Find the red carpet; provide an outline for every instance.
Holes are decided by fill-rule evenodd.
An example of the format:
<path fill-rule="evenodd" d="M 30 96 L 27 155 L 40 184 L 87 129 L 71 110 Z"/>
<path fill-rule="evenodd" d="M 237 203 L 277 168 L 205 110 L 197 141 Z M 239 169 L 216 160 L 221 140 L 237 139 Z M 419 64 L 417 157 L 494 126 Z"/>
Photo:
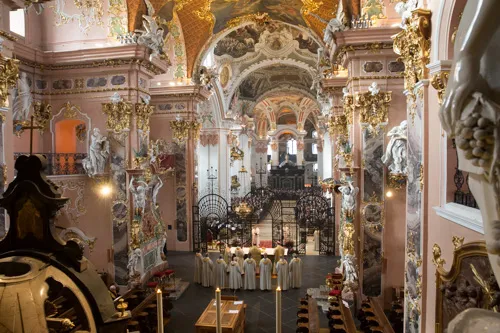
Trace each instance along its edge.
<path fill-rule="evenodd" d="M 261 240 L 259 246 L 262 247 L 268 248 L 272 248 L 272 240 Z"/>

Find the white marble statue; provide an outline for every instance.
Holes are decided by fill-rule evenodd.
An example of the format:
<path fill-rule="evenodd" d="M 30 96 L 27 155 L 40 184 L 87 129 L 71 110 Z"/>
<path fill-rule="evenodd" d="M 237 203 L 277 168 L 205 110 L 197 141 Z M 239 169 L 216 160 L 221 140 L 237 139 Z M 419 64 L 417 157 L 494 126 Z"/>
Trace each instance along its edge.
<path fill-rule="evenodd" d="M 407 121 L 403 120 L 399 126 L 396 126 L 389 131 L 387 135 L 390 139 L 386 149 L 385 153 L 382 157 L 382 161 L 388 168 L 391 174 L 406 174 L 407 158 Z"/>
<path fill-rule="evenodd" d="M 157 204 L 157 196 L 159 192 L 159 190 L 163 187 L 163 183 L 161 179 L 158 175 L 154 175 L 153 177 L 153 181 L 148 184 L 149 188 L 150 187 L 152 195 L 151 196 L 153 205 L 156 206 Z"/>
<path fill-rule="evenodd" d="M 128 263 L 127 268 L 129 271 L 129 277 L 133 277 L 140 276 L 140 275 L 142 271 L 141 265 L 142 261 L 142 252 L 140 249 L 136 249 L 131 252 L 131 254 Z"/>
<path fill-rule="evenodd" d="M 377 82 L 372 82 L 368 89 L 372 96 L 379 94 L 380 90 L 380 89 Z"/>
<path fill-rule="evenodd" d="M 334 34 L 339 31 L 343 31 L 347 29 L 346 25 L 344 24 L 345 18 L 345 14 L 343 8 L 342 1 L 340 1 L 338 6 L 337 13 L 336 17 L 330 20 L 324 30 L 324 36 L 323 40 L 327 46 L 331 46 L 335 43 L 335 39 Z"/>
<path fill-rule="evenodd" d="M 143 103 L 147 105 L 149 105 L 151 100 L 151 97 L 148 95 L 141 95 L 140 98 L 142 102 Z"/>
<path fill-rule="evenodd" d="M 496 278 L 500 283 L 500 267 L 499 263 L 500 245 L 500 160 L 500 87 L 500 59 L 498 55 L 500 51 L 500 22 L 497 18 L 500 7 L 500 0 L 484 0 L 482 1 L 468 1 L 463 12 L 454 45 L 454 61 L 440 115 L 442 126 L 449 136 L 456 138 L 459 169 L 468 172 L 469 187 L 481 210 L 484 229 L 484 234 L 491 266 Z M 483 332 L 491 333 L 500 331 L 500 314 L 480 309 L 469 309 L 457 315 L 448 325 L 448 333 L 470 333 Z"/>
<path fill-rule="evenodd" d="M 259 266 L 260 276 L 260 289 L 263 290 L 271 290 L 272 288 L 271 279 L 272 275 L 273 267 L 272 261 L 267 257 L 267 253 L 264 253 L 264 257 L 260 260 Z"/>
<path fill-rule="evenodd" d="M 151 50 L 151 53 L 149 58 L 151 62 L 155 57 L 165 58 L 165 54 L 163 50 L 164 42 L 164 29 L 160 27 L 156 20 L 154 15 L 155 13 L 154 7 L 152 5 L 149 0 L 145 0 L 146 5 L 148 10 L 148 14 L 143 16 L 143 26 L 144 30 L 136 29 L 134 33 L 138 35 L 137 40 L 137 44 L 145 46 Z"/>
<path fill-rule="evenodd" d="M 344 98 L 350 95 L 349 89 L 347 87 L 343 87 L 342 91 L 343 95 L 343 99 Z"/>
<path fill-rule="evenodd" d="M 355 262 L 355 258 L 352 254 L 347 254 L 343 256 L 342 261 L 342 268 L 344 276 L 344 280 L 351 283 L 356 282 L 357 284 L 358 279 L 357 266 Z"/>
<path fill-rule="evenodd" d="M 135 177 L 132 177 L 129 184 L 129 189 L 131 193 L 133 198 L 133 202 L 135 213 L 136 215 L 140 215 L 145 211 L 146 203 L 146 193 L 148 188 L 148 184 L 146 182 L 142 181 L 137 181 L 138 185 L 134 187 L 134 183 Z"/>
<path fill-rule="evenodd" d="M 110 145 L 107 137 L 103 136 L 98 128 L 94 128 L 90 139 L 91 143 L 90 144 L 89 155 L 82 162 L 84 168 L 86 172 L 89 176 L 93 176 L 98 174 L 102 174 L 105 172 L 105 168 L 110 152 Z"/>
<path fill-rule="evenodd" d="M 398 2 L 395 6 L 395 10 L 402 18 L 402 20 L 400 25 L 403 29 L 406 25 L 407 20 L 411 17 L 411 11 L 417 8 L 418 2 L 418 0 L 405 0 L 407 1 L 402 1 Z"/>
<path fill-rule="evenodd" d="M 341 202 L 342 210 L 346 213 L 352 213 L 355 211 L 356 203 L 356 197 L 359 191 L 359 187 L 354 187 L 352 181 L 349 181 L 347 184 L 339 187 L 339 190 L 342 194 L 342 204 Z"/>
<path fill-rule="evenodd" d="M 31 93 L 31 89 L 29 84 L 27 75 L 25 72 L 21 72 L 17 84 L 17 88 L 13 88 L 13 120 L 25 120 L 29 119 L 29 113 L 31 109 L 33 102 L 33 97 Z"/>
<path fill-rule="evenodd" d="M 119 104 L 118 103 L 123 101 L 123 99 L 118 92 L 115 92 L 110 98 L 111 103 L 115 104 Z"/>

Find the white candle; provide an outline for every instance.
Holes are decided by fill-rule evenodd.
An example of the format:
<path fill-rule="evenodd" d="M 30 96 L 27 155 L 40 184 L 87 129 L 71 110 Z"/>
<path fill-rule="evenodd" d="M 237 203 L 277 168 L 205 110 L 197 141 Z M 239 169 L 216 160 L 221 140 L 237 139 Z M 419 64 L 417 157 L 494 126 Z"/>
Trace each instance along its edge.
<path fill-rule="evenodd" d="M 281 333 L 282 331 L 282 325 L 281 320 L 282 322 L 281 315 L 281 288 L 278 286 L 276 290 L 276 333 Z"/>
<path fill-rule="evenodd" d="M 158 287 L 156 297 L 157 295 L 157 332 L 160 333 L 160 332 L 163 333 L 164 331 L 163 318 L 163 302 L 162 291 L 160 287 L 159 289 Z"/>
<path fill-rule="evenodd" d="M 221 291 L 218 287 L 216 290 L 216 333 L 222 333 L 221 319 Z"/>

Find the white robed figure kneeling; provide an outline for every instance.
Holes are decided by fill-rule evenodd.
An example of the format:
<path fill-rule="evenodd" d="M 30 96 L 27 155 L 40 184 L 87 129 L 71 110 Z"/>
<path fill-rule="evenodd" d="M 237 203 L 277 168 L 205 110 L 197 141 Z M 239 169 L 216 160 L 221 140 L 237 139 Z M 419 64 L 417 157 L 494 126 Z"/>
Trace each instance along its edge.
<path fill-rule="evenodd" d="M 283 255 L 280 260 L 276 263 L 277 281 L 278 285 L 281 289 L 282 290 L 288 290 L 289 286 L 289 275 L 288 262 L 284 259 Z"/>
<path fill-rule="evenodd" d="M 256 288 L 256 263 L 254 259 L 250 256 L 244 261 L 244 289 L 247 290 L 255 290 Z"/>
<path fill-rule="evenodd" d="M 267 257 L 267 253 L 264 253 L 264 255 L 263 260 L 262 258 L 259 265 L 260 271 L 260 289 L 263 290 L 270 290 L 272 289 L 271 285 L 271 281 L 273 266 L 272 261 L 268 258 Z"/>
<path fill-rule="evenodd" d="M 213 269 L 214 267 L 213 262 L 209 257 L 208 253 L 206 253 L 205 256 L 202 261 L 202 286 L 205 287 L 211 287 L 213 284 L 213 277 L 214 277 L 213 273 Z"/>
<path fill-rule="evenodd" d="M 242 280 L 241 276 L 242 272 L 238 263 L 235 259 L 228 266 L 227 270 L 229 273 L 229 287 L 231 290 L 240 289 L 242 286 Z"/>
<path fill-rule="evenodd" d="M 294 253 L 293 255 L 293 259 L 290 261 L 289 266 L 289 270 L 290 288 L 299 288 L 301 287 L 302 279 L 302 260 L 296 256 L 298 255 Z"/>
<path fill-rule="evenodd" d="M 226 287 L 226 283 L 227 265 L 222 255 L 220 255 L 215 264 L 215 282 L 214 286 L 217 288 L 223 289 Z"/>
<path fill-rule="evenodd" d="M 196 253 L 195 258 L 195 267 L 194 278 L 194 282 L 200 284 L 202 283 L 202 264 L 203 258 L 201 253 L 199 249 Z"/>

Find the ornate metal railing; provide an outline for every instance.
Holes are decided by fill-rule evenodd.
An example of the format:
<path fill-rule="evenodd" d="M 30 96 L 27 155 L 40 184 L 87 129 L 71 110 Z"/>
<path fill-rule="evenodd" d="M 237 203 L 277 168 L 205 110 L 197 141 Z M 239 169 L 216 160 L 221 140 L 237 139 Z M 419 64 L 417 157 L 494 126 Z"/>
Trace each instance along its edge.
<path fill-rule="evenodd" d="M 459 169 L 459 165 L 458 154 L 457 155 L 457 167 L 455 168 L 454 181 L 456 189 L 454 193 L 454 203 L 463 205 L 474 208 L 479 208 L 475 199 L 469 188 L 468 183 L 469 176 L 467 172 L 463 172 L 463 171 Z M 456 151 L 455 139 L 452 140 L 453 147 Z"/>
<path fill-rule="evenodd" d="M 35 153 L 37 154 L 41 154 L 47 157 L 48 164 L 46 170 L 46 175 L 66 175 L 81 174 L 85 174 L 82 163 L 82 160 L 87 157 L 87 153 Z M 14 159 L 16 159 L 22 155 L 26 155 L 29 153 L 23 153 L 18 152 L 14 153 Z"/>

